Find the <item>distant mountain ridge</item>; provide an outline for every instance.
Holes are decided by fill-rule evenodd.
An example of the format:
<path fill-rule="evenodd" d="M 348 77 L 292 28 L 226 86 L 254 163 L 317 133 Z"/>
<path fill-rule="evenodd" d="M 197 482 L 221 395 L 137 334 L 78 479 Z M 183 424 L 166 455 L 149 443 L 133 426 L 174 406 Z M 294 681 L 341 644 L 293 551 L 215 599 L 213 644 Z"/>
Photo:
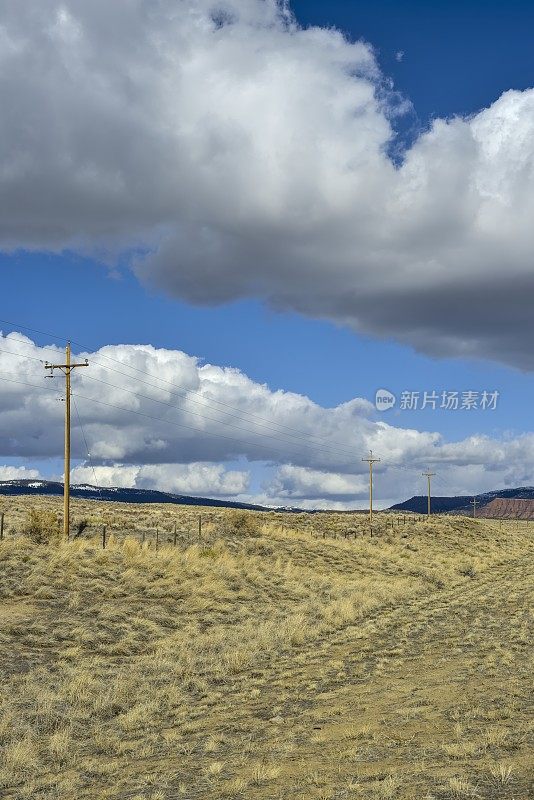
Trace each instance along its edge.
<path fill-rule="evenodd" d="M 113 487 L 97 487 L 89 484 L 71 485 L 71 497 L 79 498 L 121 502 L 138 504 L 143 503 L 162 503 L 216 507 L 224 507 L 236 509 L 266 511 L 275 510 L 264 506 L 216 499 L 174 494 L 156 490 Z M 24 479 L 20 480 L 0 481 L 0 495 L 40 495 L 61 496 L 63 492 L 63 483 L 53 481 Z"/>
<path fill-rule="evenodd" d="M 534 486 L 497 490 L 483 493 L 473 496 L 455 496 L 451 497 L 437 496 L 432 496 L 431 501 L 432 512 L 437 513 L 472 514 L 473 510 L 472 499 L 476 498 L 477 513 L 483 516 L 487 516 L 482 510 L 491 503 L 496 516 L 513 515 L 514 505 L 494 504 L 493 501 L 500 500 L 518 500 L 533 501 L 533 519 L 534 517 Z M 427 495 L 415 496 L 401 503 L 393 505 L 390 510 L 412 512 L 421 514 L 427 512 Z"/>
<path fill-rule="evenodd" d="M 145 503 L 159 503 L 240 509 L 244 510 L 300 512 L 303 510 L 295 507 L 271 507 L 226 500 L 175 494 L 157 490 L 114 487 L 99 487 L 89 484 L 71 485 L 71 497 L 76 498 L 90 499 L 138 504 Z M 534 519 L 534 487 L 517 487 L 519 488 L 497 490 L 476 495 L 477 513 L 480 517 Z M 23 479 L 19 480 L 0 481 L 0 496 L 36 495 L 63 496 L 63 486 L 62 482 L 34 479 Z M 473 511 L 472 496 L 432 496 L 432 513 L 471 515 Z M 427 495 L 419 495 L 392 506 L 387 510 L 427 514 Z M 336 512 L 345 514 L 356 513 L 366 513 L 364 509 L 350 511 Z M 307 512 L 310 513 L 329 513 L 325 510 Z M 517 503 L 513 501 L 531 501 L 531 505 L 527 502 Z"/>

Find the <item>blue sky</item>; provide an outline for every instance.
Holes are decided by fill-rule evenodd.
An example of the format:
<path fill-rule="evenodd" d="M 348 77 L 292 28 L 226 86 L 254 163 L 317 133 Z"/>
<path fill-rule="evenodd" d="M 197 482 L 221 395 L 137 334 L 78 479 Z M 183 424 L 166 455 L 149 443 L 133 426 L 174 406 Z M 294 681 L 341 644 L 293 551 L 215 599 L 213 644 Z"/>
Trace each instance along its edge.
<path fill-rule="evenodd" d="M 381 342 L 334 324 L 291 313 L 277 312 L 254 300 L 213 307 L 196 307 L 145 289 L 127 269 L 111 276 L 106 268 L 90 260 L 67 255 L 21 254 L 1 256 L 7 302 L 5 315 L 20 325 L 0 325 L 1 331 L 19 330 L 21 325 L 58 335 L 58 343 L 70 336 L 93 350 L 108 344 L 135 344 L 148 342 L 157 347 L 179 349 L 212 363 L 237 367 L 255 380 L 271 387 L 305 394 L 320 405 L 333 406 L 361 396 L 373 402 L 376 389 L 386 388 L 400 398 L 402 391 L 455 391 L 500 391 L 497 410 L 476 411 L 396 410 L 383 413 L 384 418 L 395 417 L 395 424 L 444 433 L 449 438 L 458 438 L 477 432 L 493 434 L 497 431 L 519 432 L 529 430 L 532 412 L 524 397 L 533 395 L 534 381 L 532 374 L 480 360 L 428 358 L 392 341 Z M 49 337 L 27 331 L 40 344 L 48 344 Z"/>
<path fill-rule="evenodd" d="M 440 346 L 431 345 L 426 355 L 416 351 L 420 340 L 403 333 L 411 327 L 409 319 L 393 330 L 372 320 L 360 334 L 336 311 L 318 309 L 316 300 L 298 312 L 299 300 L 264 302 L 265 292 L 235 292 L 236 298 L 219 304 L 213 297 L 168 281 L 136 276 L 130 267 L 128 251 L 101 259 L 102 239 L 83 231 L 84 247 L 65 249 L 58 243 L 27 246 L 22 235 L 18 250 L 12 251 L 16 233 L 7 231 L 9 244 L 0 255 L 3 293 L 2 315 L 13 324 L 0 323 L 2 332 L 24 332 L 39 345 L 50 344 L 50 339 L 22 327 L 57 334 L 56 344 L 71 336 L 92 352 L 105 345 L 144 344 L 181 351 L 212 364 L 237 368 L 258 384 L 305 395 L 324 408 L 334 408 L 359 396 L 373 402 L 375 390 L 385 387 L 398 395 L 404 390 L 500 391 L 497 411 L 392 411 L 371 417 L 399 427 L 441 433 L 448 443 L 481 433 L 501 440 L 530 432 L 533 377 L 520 359 L 491 358 L 491 344 L 483 348 L 483 357 L 463 357 L 461 351 L 440 352 Z M 531 33 L 534 28 L 534 7 L 531 3 L 463 2 L 324 2 L 295 0 L 291 6 L 300 25 L 340 29 L 350 41 L 364 40 L 372 46 L 383 80 L 392 79 L 394 89 L 413 106 L 391 121 L 400 142 L 409 149 L 436 118 L 468 117 L 491 105 L 508 89 L 527 90 L 534 84 L 534 52 Z M 250 460 L 253 491 L 260 492 L 265 461 Z M 37 460 L 5 451 L 3 463 L 37 464 Z M 44 474 L 57 471 L 58 460 L 51 457 L 46 466 L 38 459 Z M 481 303 L 492 287 L 489 280 L 483 286 Z M 450 331 L 454 334 L 455 310 L 451 307 Z M 224 461 L 231 470 L 243 460 Z M 491 319 L 484 320 L 491 341 Z M 496 319 L 496 336 L 503 321 Z M 273 310 L 285 304 L 286 311 Z"/>
<path fill-rule="evenodd" d="M 505 3 L 498 0 L 458 0 L 426 2 L 422 0 L 374 0 L 348 2 L 312 0 L 295 0 L 292 5 L 299 19 L 305 24 L 338 27 L 351 36 L 368 40 L 377 51 L 378 58 L 386 74 L 392 77 L 398 90 L 412 102 L 416 119 L 424 126 L 431 117 L 472 113 L 490 104 L 503 92 L 511 88 L 526 89 L 532 86 L 534 71 L 534 56 L 531 33 L 534 22 L 534 6 L 527 0 L 511 0 Z M 397 53 L 403 53 L 402 60 L 397 60 Z"/>

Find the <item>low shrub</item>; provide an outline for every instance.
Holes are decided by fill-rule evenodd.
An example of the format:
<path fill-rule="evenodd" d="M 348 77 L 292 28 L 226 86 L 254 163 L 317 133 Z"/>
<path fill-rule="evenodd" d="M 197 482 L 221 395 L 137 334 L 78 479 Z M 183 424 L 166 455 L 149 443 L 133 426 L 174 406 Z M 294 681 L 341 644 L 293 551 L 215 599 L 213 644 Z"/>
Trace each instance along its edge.
<path fill-rule="evenodd" d="M 254 512 L 241 511 L 237 510 L 232 510 L 225 516 L 223 524 L 225 534 L 249 536 L 257 537 L 261 536 L 260 520 L 256 518 Z"/>
<path fill-rule="evenodd" d="M 46 544 L 59 535 L 59 527 L 57 517 L 53 512 L 47 511 L 37 511 L 33 509 L 29 512 L 27 522 L 23 529 L 23 535 L 36 544 Z"/>

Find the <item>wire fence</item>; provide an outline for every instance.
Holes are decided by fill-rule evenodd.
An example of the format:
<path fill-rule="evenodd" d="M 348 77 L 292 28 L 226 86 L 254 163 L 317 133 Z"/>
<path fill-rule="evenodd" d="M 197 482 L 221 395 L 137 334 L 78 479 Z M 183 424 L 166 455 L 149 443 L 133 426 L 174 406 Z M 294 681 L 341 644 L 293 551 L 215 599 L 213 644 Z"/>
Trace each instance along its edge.
<path fill-rule="evenodd" d="M 306 534 L 316 539 L 352 541 L 363 538 L 378 538 L 388 535 L 406 536 L 431 530 L 439 536 L 439 528 L 436 523 L 469 518 L 469 515 L 435 514 L 428 515 L 387 511 L 375 511 L 371 522 L 367 514 L 360 512 L 338 514 L 294 513 L 296 514 L 242 512 L 232 515 L 201 514 L 155 522 L 142 525 L 136 524 L 129 525 L 122 521 L 106 521 L 96 522 L 82 518 L 72 522 L 69 533 L 69 541 L 88 540 L 104 550 L 112 542 L 123 542 L 127 539 L 134 540 L 149 550 L 157 551 L 162 548 L 175 547 L 185 549 L 195 544 L 210 545 L 219 539 L 257 537 L 270 528 L 276 528 L 281 532 Z M 32 536 L 28 521 L 8 512 L 0 512 L 0 542 L 27 534 Z M 504 525 L 515 530 L 528 528 L 534 520 L 514 517 L 500 519 L 480 518 L 475 521 L 490 523 L 502 529 Z M 54 534 L 59 535 L 60 517 L 48 521 L 47 529 L 43 531 L 43 540 Z"/>

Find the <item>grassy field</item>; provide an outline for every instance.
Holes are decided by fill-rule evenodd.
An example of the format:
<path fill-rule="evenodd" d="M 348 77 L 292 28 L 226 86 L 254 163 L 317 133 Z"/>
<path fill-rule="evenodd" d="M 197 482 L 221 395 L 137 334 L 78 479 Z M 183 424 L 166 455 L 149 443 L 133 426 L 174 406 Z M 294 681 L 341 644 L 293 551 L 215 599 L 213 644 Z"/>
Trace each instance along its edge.
<path fill-rule="evenodd" d="M 3 498 L 7 536 L 0 546 L 0 797 L 10 800 L 21 798 L 93 798 L 304 800 L 344 798 L 423 800 L 470 797 L 526 800 L 534 796 L 532 701 L 532 582 L 534 547 L 529 526 L 452 517 L 418 521 L 409 516 L 379 515 L 372 536 L 362 515 L 237 514 L 204 508 L 202 538 L 197 537 L 198 508 L 131 506 L 75 501 L 75 517 L 89 524 L 77 540 L 37 545 L 22 534 L 31 506 L 59 513 L 59 498 Z M 157 526 L 163 533 L 158 551 L 146 533 Z M 110 527 L 106 550 L 102 549 L 99 528 L 103 523 Z M 177 546 L 168 543 L 177 524 Z"/>

